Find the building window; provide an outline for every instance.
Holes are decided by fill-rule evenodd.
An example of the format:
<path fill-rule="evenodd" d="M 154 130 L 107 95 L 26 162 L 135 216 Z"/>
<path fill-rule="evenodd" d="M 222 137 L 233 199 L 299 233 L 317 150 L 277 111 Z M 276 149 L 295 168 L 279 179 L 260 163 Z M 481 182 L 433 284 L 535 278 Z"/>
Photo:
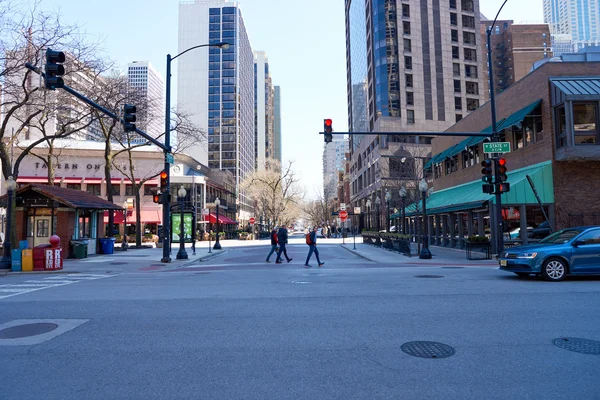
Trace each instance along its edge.
<path fill-rule="evenodd" d="M 452 46 L 452 58 L 454 59 L 458 59 L 460 58 L 459 53 L 459 47 L 457 46 Z"/>
<path fill-rule="evenodd" d="M 467 61 L 477 61 L 477 54 L 475 49 L 464 48 L 464 59 Z"/>
<path fill-rule="evenodd" d="M 468 28 L 475 29 L 475 21 L 474 17 L 465 15 L 462 15 L 462 25 L 464 28 Z"/>
<path fill-rule="evenodd" d="M 407 74 L 405 75 L 406 85 L 404 86 L 413 88 L 413 75 L 411 74 Z"/>
<path fill-rule="evenodd" d="M 41 219 L 36 221 L 37 229 L 36 236 L 39 237 L 48 237 L 50 236 L 49 229 L 49 225 L 50 221 L 47 219 Z"/>
<path fill-rule="evenodd" d="M 467 110 L 469 111 L 473 111 L 479 108 L 479 100 L 477 99 L 471 99 L 467 98 Z"/>
<path fill-rule="evenodd" d="M 462 98 L 460 97 L 455 97 L 455 110 L 462 110 Z"/>
<path fill-rule="evenodd" d="M 467 80 L 466 85 L 466 93 L 468 94 L 477 95 L 479 94 L 478 87 L 478 83 L 476 82 L 468 82 Z"/>
<path fill-rule="evenodd" d="M 461 0 L 461 10 L 467 12 L 474 12 L 474 4 L 473 0 Z"/>
<path fill-rule="evenodd" d="M 411 29 L 410 22 L 406 21 L 403 21 L 403 33 L 406 35 L 410 35 L 411 33 Z"/>
<path fill-rule="evenodd" d="M 472 65 L 465 65 L 465 76 L 468 78 L 478 78 L 477 67 Z"/>
<path fill-rule="evenodd" d="M 478 147 L 474 147 L 462 152 L 462 168 L 467 168 L 471 166 L 478 165 L 480 161 L 479 160 L 479 149 Z"/>
<path fill-rule="evenodd" d="M 402 4 L 402 17 L 410 18 L 410 8 L 408 4 Z"/>
<path fill-rule="evenodd" d="M 454 93 L 461 93 L 461 81 L 459 80 L 454 80 Z"/>
<path fill-rule="evenodd" d="M 476 45 L 476 37 L 475 33 L 471 32 L 465 32 L 467 31 L 463 32 L 463 43 L 469 45 Z"/>
<path fill-rule="evenodd" d="M 460 76 L 460 64 L 456 63 L 453 63 L 453 76 L 458 77 Z"/>
<path fill-rule="evenodd" d="M 450 0 L 449 3 L 449 8 L 451 9 L 455 9 L 457 8 L 457 4 L 456 0 Z"/>
<path fill-rule="evenodd" d="M 414 105 L 414 93 L 412 92 L 406 92 L 406 104 L 409 105 Z"/>
<path fill-rule="evenodd" d="M 458 43 L 459 39 L 458 30 L 452 29 L 451 32 L 451 41 L 454 43 Z"/>
<path fill-rule="evenodd" d="M 450 24 L 454 26 L 456 26 L 458 25 L 458 21 L 457 14 L 455 13 L 450 13 Z"/>
<path fill-rule="evenodd" d="M 597 105 L 596 103 L 573 103 L 574 140 L 574 144 L 598 144 Z"/>
<path fill-rule="evenodd" d="M 566 120 L 565 107 L 561 106 L 562 107 L 557 108 L 555 112 L 557 125 L 556 136 L 557 134 L 556 140 L 556 144 L 557 148 L 565 147 L 568 143 L 567 138 Z"/>
<path fill-rule="evenodd" d="M 125 186 L 126 190 L 125 192 L 126 196 L 134 196 L 134 194 L 133 185 L 127 185 Z"/>
<path fill-rule="evenodd" d="M 113 196 L 120 196 L 120 184 L 112 184 L 112 192 Z"/>
<path fill-rule="evenodd" d="M 69 189 L 71 189 L 81 191 L 81 184 L 77 183 L 78 184 L 68 183 L 66 187 Z"/>
<path fill-rule="evenodd" d="M 101 185 L 99 184 L 87 184 L 87 186 L 86 191 L 91 194 L 98 196 L 102 195 L 101 194 Z"/>
<path fill-rule="evenodd" d="M 415 122 L 415 117 L 414 110 L 407 110 L 407 123 L 412 124 L 416 123 Z"/>
<path fill-rule="evenodd" d="M 463 117 L 463 115 L 461 114 L 455 114 L 455 122 L 459 122 Z"/>
<path fill-rule="evenodd" d="M 412 70 L 412 57 L 408 56 L 406 56 L 404 57 L 405 61 L 405 69 L 410 70 Z"/>
<path fill-rule="evenodd" d="M 153 185 L 144 185 L 144 195 L 147 196 L 152 196 L 157 193 L 158 189 L 158 187 Z"/>
<path fill-rule="evenodd" d="M 458 156 L 453 156 L 455 157 L 447 158 L 445 161 L 445 175 L 447 175 L 453 172 L 457 171 L 458 163 Z"/>
<path fill-rule="evenodd" d="M 404 51 L 409 52 L 413 51 L 412 50 L 411 41 L 412 40 L 404 38 L 406 39 L 403 39 L 404 47 Z"/>

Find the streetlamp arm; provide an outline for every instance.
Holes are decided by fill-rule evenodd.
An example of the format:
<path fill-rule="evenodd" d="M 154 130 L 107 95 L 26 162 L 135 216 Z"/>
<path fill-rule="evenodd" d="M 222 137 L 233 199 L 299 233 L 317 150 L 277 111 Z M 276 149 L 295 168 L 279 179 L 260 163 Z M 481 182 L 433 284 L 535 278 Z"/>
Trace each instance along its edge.
<path fill-rule="evenodd" d="M 171 57 L 171 61 L 188 52 L 194 49 L 204 47 L 208 47 L 210 46 L 222 48 L 226 46 L 229 47 L 229 43 L 225 42 L 218 42 L 220 43 L 210 44 L 204 44 L 191 47 L 173 57 Z"/>
<path fill-rule="evenodd" d="M 489 29 L 490 34 L 491 32 L 491 31 L 495 25 L 497 19 L 502 9 L 508 0 L 505 0 L 499 10 L 497 14 L 496 15 L 495 19 L 494 19 L 492 24 Z"/>

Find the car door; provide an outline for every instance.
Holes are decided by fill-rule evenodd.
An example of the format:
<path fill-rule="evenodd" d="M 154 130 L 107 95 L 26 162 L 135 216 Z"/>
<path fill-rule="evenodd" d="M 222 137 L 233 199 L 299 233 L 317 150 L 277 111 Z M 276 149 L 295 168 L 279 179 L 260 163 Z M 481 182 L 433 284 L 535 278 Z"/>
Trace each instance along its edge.
<path fill-rule="evenodd" d="M 600 229 L 594 229 L 581 234 L 573 243 L 573 264 L 571 267 L 573 273 L 600 273 Z"/>

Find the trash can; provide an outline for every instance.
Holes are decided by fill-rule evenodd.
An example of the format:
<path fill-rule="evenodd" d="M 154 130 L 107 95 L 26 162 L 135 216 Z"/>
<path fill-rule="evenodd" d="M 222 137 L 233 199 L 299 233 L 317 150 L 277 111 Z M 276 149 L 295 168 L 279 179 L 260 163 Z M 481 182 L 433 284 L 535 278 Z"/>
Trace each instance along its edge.
<path fill-rule="evenodd" d="M 116 238 L 112 237 L 114 238 L 101 238 L 99 239 L 101 246 L 101 250 L 102 254 L 113 254 L 114 252 L 114 247 Z"/>
<path fill-rule="evenodd" d="M 32 271 L 33 269 L 33 254 L 32 256 L 33 251 L 30 249 L 25 249 L 23 250 L 22 251 L 22 271 Z"/>
<path fill-rule="evenodd" d="M 11 257 L 12 271 L 21 271 L 22 269 L 22 258 L 21 249 L 12 249 L 11 253 Z"/>
<path fill-rule="evenodd" d="M 76 259 L 80 259 L 87 258 L 88 246 L 87 241 L 78 240 L 76 241 L 71 241 L 71 244 L 73 248 L 73 252 L 74 256 Z"/>

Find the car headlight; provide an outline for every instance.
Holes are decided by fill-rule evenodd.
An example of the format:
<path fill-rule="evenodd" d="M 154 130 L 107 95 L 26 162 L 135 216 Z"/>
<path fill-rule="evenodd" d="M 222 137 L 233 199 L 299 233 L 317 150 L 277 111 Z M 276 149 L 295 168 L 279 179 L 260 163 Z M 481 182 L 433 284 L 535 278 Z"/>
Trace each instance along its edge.
<path fill-rule="evenodd" d="M 526 253 L 518 254 L 516 258 L 523 259 L 532 259 L 536 257 L 537 255 L 537 253 L 535 252 L 529 252 L 531 253 Z"/>

